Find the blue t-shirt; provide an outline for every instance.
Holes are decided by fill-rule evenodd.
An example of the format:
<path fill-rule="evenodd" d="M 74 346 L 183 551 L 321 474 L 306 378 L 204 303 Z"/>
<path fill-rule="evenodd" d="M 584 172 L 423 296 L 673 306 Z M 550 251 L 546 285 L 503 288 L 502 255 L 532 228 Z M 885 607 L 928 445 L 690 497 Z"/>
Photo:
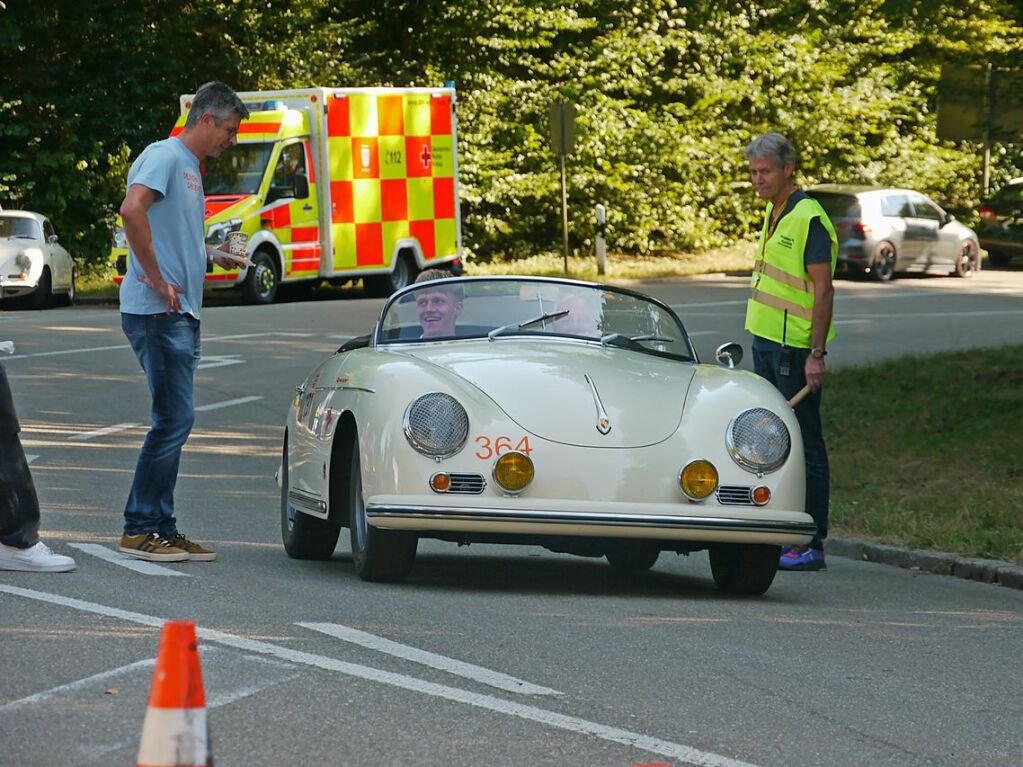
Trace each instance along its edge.
<path fill-rule="evenodd" d="M 207 262 L 204 239 L 204 197 L 199 160 L 177 137 L 153 143 L 133 162 L 127 177 L 127 188 L 138 183 L 156 192 L 157 198 L 147 211 L 157 263 L 163 278 L 166 282 L 184 289 L 179 298 L 182 313 L 188 313 L 199 319 Z M 120 287 L 120 310 L 125 313 L 142 315 L 164 313 L 167 302 L 139 279 L 144 273 L 132 252 L 128 268 Z"/>
<path fill-rule="evenodd" d="M 804 253 L 804 264 L 826 262 L 830 263 L 831 257 L 831 243 L 829 234 L 819 219 L 815 217 L 810 221 Z M 752 348 L 763 351 L 775 350 L 781 347 L 780 343 L 754 335 L 753 339 Z M 789 214 L 798 202 L 809 196 L 801 190 L 796 190 L 789 197 L 781 216 Z"/>

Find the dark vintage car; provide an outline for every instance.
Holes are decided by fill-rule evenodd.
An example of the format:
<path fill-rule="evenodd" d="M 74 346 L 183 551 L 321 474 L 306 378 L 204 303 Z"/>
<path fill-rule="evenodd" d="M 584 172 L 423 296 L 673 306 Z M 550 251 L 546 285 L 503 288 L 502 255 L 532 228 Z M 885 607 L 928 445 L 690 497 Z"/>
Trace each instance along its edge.
<path fill-rule="evenodd" d="M 1012 180 L 1001 188 L 991 197 L 983 202 L 978 211 L 980 219 L 977 229 L 981 246 L 988 251 L 989 262 L 1001 266 L 1007 265 L 1013 258 L 1023 255 L 1023 176 Z"/>
<path fill-rule="evenodd" d="M 907 189 L 835 184 L 822 184 L 806 189 L 809 195 L 819 201 L 834 225 L 840 243 L 836 274 L 865 275 L 880 281 L 891 280 L 897 273 L 926 272 L 969 277 L 980 268 L 980 246 L 976 234 L 924 195 Z"/>

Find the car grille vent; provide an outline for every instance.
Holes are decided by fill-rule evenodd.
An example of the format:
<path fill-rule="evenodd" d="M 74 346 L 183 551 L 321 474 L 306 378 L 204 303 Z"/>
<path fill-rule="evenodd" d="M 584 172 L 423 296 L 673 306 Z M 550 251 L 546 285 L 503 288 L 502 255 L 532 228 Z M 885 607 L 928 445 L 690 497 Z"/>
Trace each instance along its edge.
<path fill-rule="evenodd" d="M 718 502 L 722 504 L 735 505 L 754 505 L 751 496 L 751 488 L 748 486 L 720 486 L 716 492 Z"/>
<path fill-rule="evenodd" d="M 451 484 L 447 492 L 461 494 L 478 494 L 482 493 L 486 486 L 486 481 L 482 475 L 471 473 L 451 473 L 449 475 Z"/>

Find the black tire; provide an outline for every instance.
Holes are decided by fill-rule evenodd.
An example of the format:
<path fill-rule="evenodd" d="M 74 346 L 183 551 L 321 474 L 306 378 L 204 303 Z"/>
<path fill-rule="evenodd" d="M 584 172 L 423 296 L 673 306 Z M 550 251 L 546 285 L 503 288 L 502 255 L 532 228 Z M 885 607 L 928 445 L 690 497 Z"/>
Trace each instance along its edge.
<path fill-rule="evenodd" d="M 886 282 L 892 280 L 895 274 L 897 259 L 896 249 L 893 244 L 887 241 L 883 241 L 876 246 L 872 259 L 871 276 L 875 281 Z"/>
<path fill-rule="evenodd" d="M 257 251 L 252 257 L 253 266 L 248 267 L 248 271 L 242 286 L 242 292 L 247 302 L 253 304 L 272 304 L 276 299 L 279 287 L 279 276 L 276 262 L 266 251 Z"/>
<path fill-rule="evenodd" d="M 646 571 L 652 568 L 660 555 L 660 550 L 656 547 L 639 543 L 618 545 L 606 551 L 605 556 L 613 570 L 624 573 L 637 573 Z"/>
<path fill-rule="evenodd" d="M 1013 257 L 1009 253 L 1002 251 L 988 250 L 988 260 L 992 265 L 1002 267 L 1009 265 Z"/>
<path fill-rule="evenodd" d="M 340 527 L 328 521 L 298 511 L 288 499 L 289 482 L 288 477 L 288 454 L 287 441 L 285 439 L 281 469 L 281 496 L 280 500 L 282 541 L 286 552 L 291 558 L 311 560 L 326 560 L 332 556 L 340 533 Z"/>
<path fill-rule="evenodd" d="M 409 285 L 414 281 L 417 271 L 411 258 L 407 253 L 399 253 L 393 268 L 389 274 L 368 276 L 363 280 L 366 293 L 373 297 L 388 297 L 393 293 Z"/>
<path fill-rule="evenodd" d="M 70 306 L 74 304 L 76 296 L 76 270 L 72 267 L 71 279 L 69 288 L 67 292 L 54 298 L 56 303 L 62 306 Z"/>
<path fill-rule="evenodd" d="M 38 284 L 35 290 L 29 294 L 29 305 L 34 309 L 44 309 L 48 308 L 53 304 L 52 281 L 52 277 L 49 268 L 44 267 Z"/>
<path fill-rule="evenodd" d="M 361 463 L 357 439 L 355 435 L 350 451 L 348 487 L 348 515 L 354 567 L 360 578 L 365 581 L 378 582 L 401 582 L 408 576 L 414 563 L 419 538 L 414 533 L 377 529 L 368 524 L 362 490 Z"/>
<path fill-rule="evenodd" d="M 761 595 L 766 592 L 773 582 L 777 569 L 781 551 L 779 546 L 759 544 L 719 544 L 710 548 L 709 555 L 713 578 L 719 590 L 726 593 L 748 595 Z"/>
<path fill-rule="evenodd" d="M 967 278 L 972 277 L 974 273 L 980 269 L 979 248 L 977 244 L 970 240 L 966 240 L 960 246 L 956 256 L 956 261 L 954 273 L 956 277 L 963 278 Z"/>

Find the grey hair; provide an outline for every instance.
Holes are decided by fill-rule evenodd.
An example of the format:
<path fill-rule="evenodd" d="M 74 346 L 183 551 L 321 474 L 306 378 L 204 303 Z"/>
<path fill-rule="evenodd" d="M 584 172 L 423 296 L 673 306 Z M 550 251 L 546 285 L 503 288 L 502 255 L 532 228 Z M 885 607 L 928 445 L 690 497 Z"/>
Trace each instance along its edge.
<path fill-rule="evenodd" d="M 758 157 L 773 157 L 777 159 L 779 166 L 783 168 L 788 164 L 796 165 L 796 151 L 791 141 L 781 133 L 775 132 L 769 132 L 756 138 L 745 147 L 743 153 L 748 161 Z"/>
<path fill-rule="evenodd" d="M 218 123 L 230 117 L 232 113 L 236 113 L 243 119 L 249 118 L 249 110 L 235 92 L 228 86 L 221 82 L 211 81 L 200 86 L 193 99 L 184 127 L 188 128 L 195 127 L 204 113 L 210 113 Z"/>

